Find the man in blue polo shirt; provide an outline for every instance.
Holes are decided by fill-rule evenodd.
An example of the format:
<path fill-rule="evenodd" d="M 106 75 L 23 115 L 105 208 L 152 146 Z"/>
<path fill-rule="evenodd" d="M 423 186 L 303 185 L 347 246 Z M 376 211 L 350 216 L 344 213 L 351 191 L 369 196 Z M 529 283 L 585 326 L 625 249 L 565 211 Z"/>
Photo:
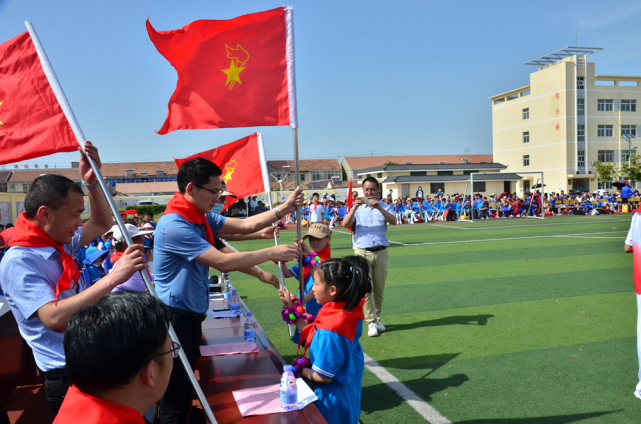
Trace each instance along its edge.
<path fill-rule="evenodd" d="M 159 297 L 170 308 L 172 324 L 182 347 L 193 369 L 199 354 L 199 346 L 202 334 L 201 324 L 209 305 L 209 266 L 223 272 L 246 269 L 267 261 L 288 261 L 297 257 L 298 249 L 294 246 L 282 245 L 251 252 L 223 253 L 214 247 L 214 237 L 218 235 L 255 234 L 255 238 L 264 237 L 270 233 L 272 238 L 275 227 L 269 227 L 273 222 L 282 218 L 303 203 L 302 189 L 297 188 L 282 205 L 270 211 L 244 219 L 227 218 L 211 211 L 217 203 L 222 192 L 221 168 L 206 159 L 197 158 L 183 164 L 178 171 L 177 182 L 179 192 L 170 201 L 164 214 L 158 222 L 154 240 L 154 262 L 155 286 Z M 190 410 L 193 391 L 188 376 L 179 360 L 175 360 L 169 384 L 160 404 L 160 416 L 162 424 L 186 423 Z"/>
<path fill-rule="evenodd" d="M 380 320 L 385 282 L 387 274 L 387 266 L 388 254 L 386 249 L 389 245 L 386 235 L 387 225 L 395 225 L 397 221 L 391 206 L 378 201 L 380 190 L 379 182 L 373 177 L 368 177 L 363 180 L 362 188 L 364 195 L 369 199 L 366 205 L 361 198 L 357 198 L 352 209 L 346 216 L 343 222 L 343 227 L 347 228 L 355 222 L 354 249 L 355 255 L 363 257 L 367 260 L 370 267 L 370 276 L 372 280 L 372 293 L 367 294 L 364 306 L 364 313 L 368 326 L 368 336 L 373 337 L 378 336 L 380 332 L 384 332 L 385 328 Z"/>
<path fill-rule="evenodd" d="M 0 265 L 0 275 L 8 302 L 19 326 L 20 333 L 32 349 L 36 363 L 45 378 L 44 386 L 48 405 L 57 414 L 69 386 L 66 374 L 66 363 L 63 341 L 67 323 L 73 314 L 88 305 L 95 303 L 118 285 L 128 280 L 132 274 L 145 267 L 142 246 L 130 246 L 111 273 L 86 289 L 81 280 L 74 284 L 62 274 L 66 264 L 70 270 L 77 266 L 69 256 L 74 256 L 79 248 L 94 240 L 111 227 L 112 219 L 106 199 L 96 184 L 96 178 L 85 155 L 81 153 L 81 160 L 79 164 L 80 176 L 86 183 L 91 211 L 91 218 L 84 225 L 80 216 L 84 210 L 83 192 L 77 184 L 64 176 L 49 174 L 36 178 L 25 198 L 25 212 L 19 216 L 10 246 Z M 99 151 L 87 141 L 84 150 L 100 166 Z"/>

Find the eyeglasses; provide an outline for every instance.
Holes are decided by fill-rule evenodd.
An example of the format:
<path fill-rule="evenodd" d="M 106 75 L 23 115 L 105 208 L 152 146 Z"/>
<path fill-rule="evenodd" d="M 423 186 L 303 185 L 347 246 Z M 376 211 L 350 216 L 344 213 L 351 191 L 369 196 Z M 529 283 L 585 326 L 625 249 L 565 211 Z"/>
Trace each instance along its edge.
<path fill-rule="evenodd" d="M 215 198 L 220 196 L 222 192 L 222 189 L 219 189 L 216 191 L 209 189 L 205 188 L 205 187 L 194 184 L 194 186 L 199 187 L 197 188 L 203 189 L 211 193 L 212 193 L 213 197 Z"/>
<path fill-rule="evenodd" d="M 175 359 L 179 357 L 179 350 L 181 349 L 181 345 L 177 343 L 172 341 L 172 348 L 168 351 L 151 357 L 150 360 L 163 356 L 167 354 L 172 353 L 172 357 Z"/>

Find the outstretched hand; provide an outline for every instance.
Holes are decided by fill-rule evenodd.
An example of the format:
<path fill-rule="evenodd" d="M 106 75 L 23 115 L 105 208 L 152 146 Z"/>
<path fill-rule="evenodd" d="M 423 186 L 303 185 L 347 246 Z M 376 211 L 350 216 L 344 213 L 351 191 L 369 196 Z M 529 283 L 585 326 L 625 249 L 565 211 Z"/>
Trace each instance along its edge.
<path fill-rule="evenodd" d="M 279 290 L 279 296 L 281 301 L 283 302 L 284 308 L 290 308 L 293 306 L 293 302 L 291 298 L 291 294 L 288 288 L 286 287 L 285 286 L 283 290 Z"/>

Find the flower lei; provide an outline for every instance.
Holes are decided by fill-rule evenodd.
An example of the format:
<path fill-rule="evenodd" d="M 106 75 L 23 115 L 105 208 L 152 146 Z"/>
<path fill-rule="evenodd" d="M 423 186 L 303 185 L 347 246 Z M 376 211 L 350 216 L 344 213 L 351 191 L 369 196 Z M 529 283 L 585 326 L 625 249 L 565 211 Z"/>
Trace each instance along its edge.
<path fill-rule="evenodd" d="M 294 373 L 295 377 L 300 378 L 302 377 L 301 373 L 304 367 L 305 368 L 310 368 L 312 367 L 312 363 L 310 359 L 306 356 L 302 356 L 302 357 L 294 360 L 292 366 L 292 372 Z"/>
<path fill-rule="evenodd" d="M 293 306 L 288 308 L 284 308 L 282 312 L 282 317 L 284 321 L 291 325 L 295 323 L 298 318 L 304 318 L 308 324 L 314 323 L 315 317 L 308 313 L 304 305 L 300 303 L 300 300 L 296 297 L 292 295 Z"/>
<path fill-rule="evenodd" d="M 311 253 L 303 258 L 303 267 L 309 268 L 313 268 L 321 264 L 322 262 L 321 258 L 319 257 L 317 253 L 312 251 Z M 298 262 L 298 259 L 295 260 Z"/>

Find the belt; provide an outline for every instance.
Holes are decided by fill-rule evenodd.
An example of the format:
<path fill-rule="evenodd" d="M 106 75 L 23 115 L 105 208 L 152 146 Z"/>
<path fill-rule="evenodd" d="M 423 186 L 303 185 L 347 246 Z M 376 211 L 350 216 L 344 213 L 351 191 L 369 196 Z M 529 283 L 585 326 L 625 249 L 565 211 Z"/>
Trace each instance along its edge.
<path fill-rule="evenodd" d="M 377 246 L 379 247 L 365 248 L 361 249 L 364 250 L 371 252 L 377 252 L 383 250 L 384 250 L 388 247 L 384 246 Z"/>
<path fill-rule="evenodd" d="M 57 380 L 65 380 L 67 379 L 66 368 L 61 368 L 63 369 L 56 369 L 45 372 L 46 371 L 39 370 L 44 376 L 46 380 L 52 381 Z"/>
<path fill-rule="evenodd" d="M 174 313 L 181 316 L 186 317 L 195 321 L 200 322 L 204 321 L 207 317 L 207 314 L 198 313 L 181 309 L 177 308 L 169 307 L 169 308 L 173 314 Z"/>

